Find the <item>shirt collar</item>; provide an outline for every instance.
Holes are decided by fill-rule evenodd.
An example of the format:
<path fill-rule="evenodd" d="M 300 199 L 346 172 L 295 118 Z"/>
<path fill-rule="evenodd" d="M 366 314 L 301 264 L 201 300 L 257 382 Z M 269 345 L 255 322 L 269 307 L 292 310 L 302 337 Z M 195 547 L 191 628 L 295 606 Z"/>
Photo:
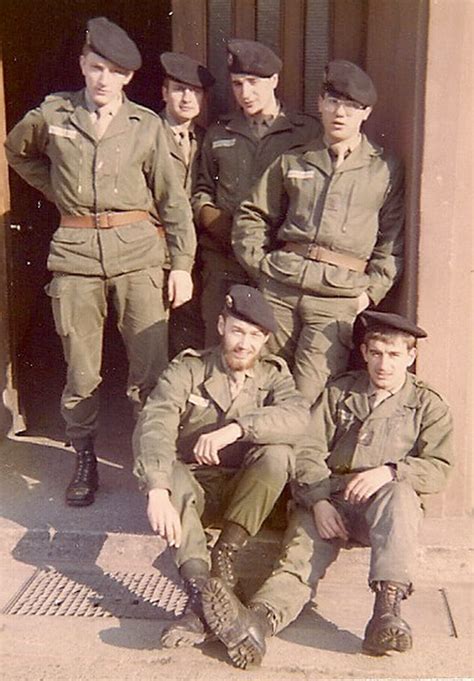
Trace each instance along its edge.
<path fill-rule="evenodd" d="M 244 115 L 250 125 L 263 125 L 269 128 L 273 123 L 279 115 L 283 113 L 280 102 L 276 101 L 274 110 L 267 114 L 258 114 L 254 116 L 250 116 L 244 112 Z"/>
<path fill-rule="evenodd" d="M 120 94 L 112 101 L 108 104 L 102 107 L 97 107 L 97 106 L 91 99 L 86 88 L 85 93 L 85 101 L 87 110 L 91 113 L 97 113 L 97 110 L 100 108 L 100 112 L 101 116 L 106 115 L 115 116 L 120 108 L 123 102 L 122 94 Z"/>

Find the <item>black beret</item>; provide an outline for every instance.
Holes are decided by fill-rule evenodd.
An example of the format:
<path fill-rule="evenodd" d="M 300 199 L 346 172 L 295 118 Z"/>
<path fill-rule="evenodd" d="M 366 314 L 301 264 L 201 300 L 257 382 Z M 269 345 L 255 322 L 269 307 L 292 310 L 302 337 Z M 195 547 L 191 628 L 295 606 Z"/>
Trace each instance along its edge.
<path fill-rule="evenodd" d="M 128 70 L 135 71 L 141 67 L 142 61 L 140 53 L 135 43 L 122 28 L 104 17 L 96 17 L 88 21 L 86 35 L 86 44 L 96 53 L 124 69 Z"/>
<path fill-rule="evenodd" d="M 195 87 L 207 88 L 211 86 L 215 83 L 215 79 L 207 68 L 203 65 L 185 54 L 176 52 L 165 52 L 160 55 L 161 64 L 167 77 L 179 82 L 191 85 Z"/>
<path fill-rule="evenodd" d="M 353 63 L 345 60 L 330 61 L 325 70 L 324 89 L 337 95 L 345 97 L 366 106 L 374 106 L 377 100 L 377 95 L 375 87 L 372 80 L 363 70 Z"/>
<path fill-rule="evenodd" d="M 241 284 L 232 286 L 225 299 L 225 308 L 230 315 L 237 318 L 257 326 L 268 332 L 275 332 L 277 329 L 277 324 L 271 307 L 263 295 L 258 289 Z"/>
<path fill-rule="evenodd" d="M 282 61 L 270 48 L 263 44 L 255 41 L 242 39 L 230 39 L 227 44 L 228 56 L 228 67 L 230 72 L 235 74 L 239 73 L 264 77 L 269 77 L 276 73 L 279 73 L 282 67 Z"/>
<path fill-rule="evenodd" d="M 368 330 L 377 327 L 387 327 L 410 334 L 417 338 L 423 338 L 427 337 L 427 332 L 422 329 L 403 316 L 393 313 L 388 313 L 372 311 L 364 311 L 361 316 L 364 323 Z"/>

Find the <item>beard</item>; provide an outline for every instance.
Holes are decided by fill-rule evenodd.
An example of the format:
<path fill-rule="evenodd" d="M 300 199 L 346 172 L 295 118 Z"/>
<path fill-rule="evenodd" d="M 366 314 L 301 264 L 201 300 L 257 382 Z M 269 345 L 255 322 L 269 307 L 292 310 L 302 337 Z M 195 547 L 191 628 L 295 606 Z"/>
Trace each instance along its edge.
<path fill-rule="evenodd" d="M 254 366 L 258 359 L 260 353 L 255 353 L 243 358 L 236 357 L 231 349 L 227 347 L 223 343 L 223 355 L 226 363 L 229 368 L 233 371 L 244 371 L 250 369 Z"/>

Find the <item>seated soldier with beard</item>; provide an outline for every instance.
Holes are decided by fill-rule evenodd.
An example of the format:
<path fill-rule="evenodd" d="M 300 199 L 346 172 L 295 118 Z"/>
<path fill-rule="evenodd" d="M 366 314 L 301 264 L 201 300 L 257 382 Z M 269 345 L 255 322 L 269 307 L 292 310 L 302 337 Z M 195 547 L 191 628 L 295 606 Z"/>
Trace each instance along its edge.
<path fill-rule="evenodd" d="M 293 445 L 309 423 L 308 403 L 299 395 L 285 361 L 262 352 L 276 324 L 271 308 L 257 289 L 242 284 L 231 287 L 218 322 L 218 330 L 221 341 L 217 347 L 201 351 L 189 349 L 179 354 L 163 373 L 145 406 L 134 432 L 135 472 L 148 496 L 148 516 L 151 527 L 173 547 L 174 558 L 189 594 L 188 604 L 183 616 L 164 630 L 161 643 L 165 646 L 194 645 L 204 641 L 206 633 L 201 607 L 201 591 L 211 574 L 226 583 L 230 589 L 235 588 L 234 557 L 250 537 L 256 534 L 274 506 L 294 468 Z M 223 529 L 211 553 L 207 549 L 204 525 L 216 516 L 223 521 Z"/>

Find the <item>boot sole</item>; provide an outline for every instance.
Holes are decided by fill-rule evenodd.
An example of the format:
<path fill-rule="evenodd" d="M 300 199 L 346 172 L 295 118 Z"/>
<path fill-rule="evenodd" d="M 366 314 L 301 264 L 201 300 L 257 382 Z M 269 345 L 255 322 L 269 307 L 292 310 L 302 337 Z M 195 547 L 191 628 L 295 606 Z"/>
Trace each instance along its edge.
<path fill-rule="evenodd" d="M 199 633 L 197 632 L 191 632 L 183 628 L 176 626 L 163 633 L 160 641 L 163 648 L 192 647 L 203 643 L 207 638 L 206 632 Z"/>
<path fill-rule="evenodd" d="M 265 648 L 252 635 L 248 629 L 242 628 L 241 632 L 236 631 L 236 626 L 243 608 L 232 593 L 227 592 L 223 584 L 216 578 L 210 578 L 202 592 L 202 602 L 204 614 L 208 625 L 212 631 L 226 647 L 230 658 L 236 666 L 244 669 L 250 667 L 260 666 L 265 652 Z"/>
<path fill-rule="evenodd" d="M 412 639 L 411 635 L 395 627 L 390 629 L 390 627 L 379 632 L 375 638 L 370 641 L 364 641 L 363 646 L 363 651 L 369 654 L 376 655 L 383 655 L 389 651 L 406 652 L 412 648 Z"/>

